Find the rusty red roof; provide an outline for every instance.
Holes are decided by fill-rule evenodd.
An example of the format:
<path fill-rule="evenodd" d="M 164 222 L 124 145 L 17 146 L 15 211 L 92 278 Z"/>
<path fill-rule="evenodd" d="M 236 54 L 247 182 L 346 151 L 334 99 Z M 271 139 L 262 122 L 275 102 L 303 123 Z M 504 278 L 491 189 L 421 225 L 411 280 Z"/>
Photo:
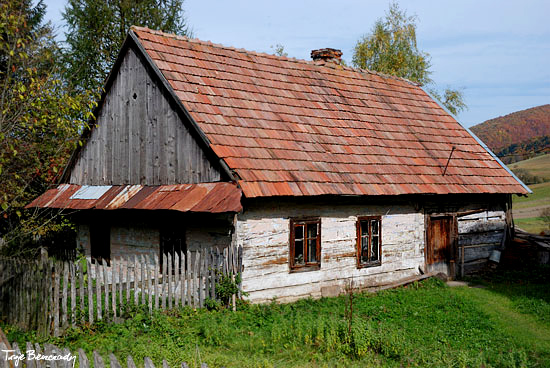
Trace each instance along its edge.
<path fill-rule="evenodd" d="M 25 207 L 30 208 L 34 207 L 64 209 L 101 209 L 105 210 L 124 209 L 165 210 L 173 210 L 183 212 L 219 213 L 226 212 L 238 212 L 242 211 L 241 200 L 242 192 L 235 184 L 222 182 L 210 183 L 154 186 L 133 185 L 117 186 L 83 186 L 71 184 L 61 184 L 57 188 L 49 190 Z"/>
<path fill-rule="evenodd" d="M 369 195 L 476 193 L 528 193 L 527 189 L 464 128 L 420 87 L 406 80 L 320 61 L 306 61 L 247 51 L 150 30 L 133 26 L 134 35 L 207 139 L 214 151 L 238 176 L 245 197 L 322 195 L 326 194 Z"/>

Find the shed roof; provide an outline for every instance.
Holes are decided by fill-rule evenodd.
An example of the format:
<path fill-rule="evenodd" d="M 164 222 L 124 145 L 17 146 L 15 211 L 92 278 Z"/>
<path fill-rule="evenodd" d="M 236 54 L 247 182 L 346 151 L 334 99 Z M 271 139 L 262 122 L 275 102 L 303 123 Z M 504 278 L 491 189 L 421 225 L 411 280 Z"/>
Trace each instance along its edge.
<path fill-rule="evenodd" d="M 235 184 L 219 182 L 217 183 L 209 183 L 155 186 L 132 185 L 116 186 L 84 186 L 72 184 L 61 184 L 56 188 L 50 189 L 25 207 L 30 208 L 34 207 L 64 209 L 99 209 L 104 210 L 127 209 L 156 210 L 173 210 L 181 212 L 206 213 L 240 212 L 242 208 L 241 203 L 241 191 Z"/>

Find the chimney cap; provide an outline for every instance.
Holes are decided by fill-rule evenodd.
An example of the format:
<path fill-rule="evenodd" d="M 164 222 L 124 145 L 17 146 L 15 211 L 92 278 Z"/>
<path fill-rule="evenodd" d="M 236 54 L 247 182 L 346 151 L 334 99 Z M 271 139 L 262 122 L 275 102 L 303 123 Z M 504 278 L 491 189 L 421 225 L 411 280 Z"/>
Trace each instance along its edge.
<path fill-rule="evenodd" d="M 325 48 L 321 49 L 313 50 L 311 52 L 311 58 L 315 61 L 321 60 L 324 61 L 330 61 L 338 63 L 340 63 L 342 54 L 342 51 L 337 49 L 329 48 Z"/>

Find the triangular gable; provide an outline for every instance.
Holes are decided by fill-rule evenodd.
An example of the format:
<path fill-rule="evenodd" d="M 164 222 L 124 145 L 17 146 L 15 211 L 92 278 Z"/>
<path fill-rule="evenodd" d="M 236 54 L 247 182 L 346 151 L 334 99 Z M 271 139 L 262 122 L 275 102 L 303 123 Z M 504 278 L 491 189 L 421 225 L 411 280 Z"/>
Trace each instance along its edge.
<path fill-rule="evenodd" d="M 230 180 L 231 175 L 212 151 L 203 133 L 195 126 L 169 86 L 164 83 L 162 75 L 151 62 L 130 33 L 122 49 L 118 59 L 107 81 L 104 93 L 96 111 L 97 118 L 94 127 L 85 133 L 85 143 L 73 156 L 62 181 L 73 184 L 86 185 L 123 185 L 127 184 L 160 185 L 224 181 Z"/>

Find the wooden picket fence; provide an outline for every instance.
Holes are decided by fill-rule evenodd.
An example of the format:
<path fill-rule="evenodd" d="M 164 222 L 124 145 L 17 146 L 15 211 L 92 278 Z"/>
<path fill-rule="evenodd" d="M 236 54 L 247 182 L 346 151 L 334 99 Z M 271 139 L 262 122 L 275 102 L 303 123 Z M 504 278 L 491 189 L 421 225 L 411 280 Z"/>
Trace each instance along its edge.
<path fill-rule="evenodd" d="M 97 351 L 93 351 L 91 360 L 82 349 L 78 349 L 76 354 L 65 348 L 61 349 L 54 345 L 50 344 L 44 344 L 43 347 L 38 344 L 26 343 L 24 347 L 19 347 L 16 342 L 8 346 L 0 341 L 0 368 L 71 368 L 78 366 L 80 368 L 107 368 L 102 356 Z M 189 364 L 183 361 L 177 368 L 188 368 L 193 367 L 208 368 L 207 363 L 203 363 L 200 361 Z M 112 352 L 109 356 L 109 368 L 122 368 L 122 364 L 118 360 Z M 71 358 L 66 360 L 63 359 L 57 360 L 35 359 L 40 355 L 45 356 L 68 356 Z M 151 358 L 145 356 L 143 366 L 146 368 L 156 368 Z M 128 356 L 126 362 L 127 368 L 136 368 L 135 362 L 132 356 Z M 16 365 L 12 357 L 23 355 L 24 359 L 20 360 Z M 161 362 L 162 368 L 170 368 L 166 360 Z"/>
<path fill-rule="evenodd" d="M 228 247 L 221 251 L 217 248 L 164 256 L 162 264 L 157 256 L 143 255 L 129 256 L 111 259 L 109 264 L 92 263 L 88 260 L 58 262 L 46 259 L 36 260 L 0 259 L 0 318 L 4 319 L 8 324 L 17 326 L 25 330 L 35 330 L 41 334 L 59 336 L 66 328 L 84 323 L 93 323 L 97 321 L 115 321 L 121 317 L 129 306 L 144 306 L 151 314 L 154 309 L 168 309 L 186 306 L 197 308 L 204 307 L 206 298 L 220 300 L 215 288 L 222 276 L 234 277 L 242 268 L 242 247 Z"/>

